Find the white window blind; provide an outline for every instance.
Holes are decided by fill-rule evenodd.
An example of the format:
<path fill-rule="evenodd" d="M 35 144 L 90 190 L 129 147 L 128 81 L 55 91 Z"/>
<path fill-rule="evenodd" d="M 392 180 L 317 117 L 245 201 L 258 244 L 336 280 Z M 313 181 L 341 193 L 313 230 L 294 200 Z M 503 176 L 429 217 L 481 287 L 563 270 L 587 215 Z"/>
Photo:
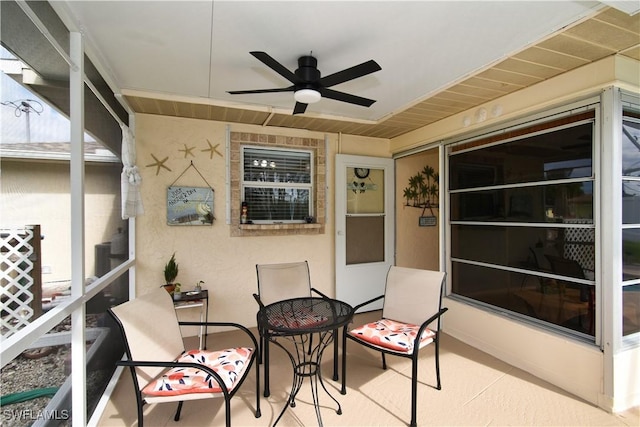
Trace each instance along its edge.
<path fill-rule="evenodd" d="M 242 193 L 243 201 L 248 205 L 248 220 L 254 223 L 305 222 L 312 212 L 313 176 L 313 160 L 311 151 L 298 150 L 272 149 L 244 146 L 242 150 Z"/>

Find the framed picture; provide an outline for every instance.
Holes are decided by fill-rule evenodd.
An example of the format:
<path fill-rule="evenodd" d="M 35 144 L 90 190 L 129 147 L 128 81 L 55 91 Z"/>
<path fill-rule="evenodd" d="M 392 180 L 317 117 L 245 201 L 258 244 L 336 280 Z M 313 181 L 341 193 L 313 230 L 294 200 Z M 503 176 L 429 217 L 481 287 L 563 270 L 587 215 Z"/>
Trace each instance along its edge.
<path fill-rule="evenodd" d="M 209 187 L 194 187 L 170 186 L 167 190 L 167 225 L 212 225 L 214 217 L 213 214 L 213 200 L 214 190 Z"/>

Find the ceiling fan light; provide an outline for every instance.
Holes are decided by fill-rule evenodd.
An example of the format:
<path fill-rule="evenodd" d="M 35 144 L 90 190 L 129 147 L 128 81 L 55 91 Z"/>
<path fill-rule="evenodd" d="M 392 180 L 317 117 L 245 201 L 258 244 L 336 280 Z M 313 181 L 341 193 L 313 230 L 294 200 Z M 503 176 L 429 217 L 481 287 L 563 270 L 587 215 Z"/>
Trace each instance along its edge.
<path fill-rule="evenodd" d="M 318 102 L 321 98 L 321 94 L 317 90 L 311 89 L 301 89 L 294 92 L 294 98 L 297 102 L 306 104 L 310 104 Z"/>

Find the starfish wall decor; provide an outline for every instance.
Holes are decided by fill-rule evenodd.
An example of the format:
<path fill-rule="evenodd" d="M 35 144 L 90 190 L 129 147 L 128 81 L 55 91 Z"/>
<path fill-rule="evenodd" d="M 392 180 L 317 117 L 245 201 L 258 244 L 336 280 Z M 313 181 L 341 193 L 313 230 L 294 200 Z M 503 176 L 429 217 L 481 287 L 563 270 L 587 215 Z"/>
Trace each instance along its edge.
<path fill-rule="evenodd" d="M 151 163 L 145 166 L 148 167 L 156 167 L 156 175 L 158 175 L 162 167 L 168 171 L 172 171 L 169 167 L 164 164 L 168 161 L 168 157 L 163 158 L 165 159 L 160 160 L 153 154 L 150 156 L 154 159 L 154 163 Z M 210 159 L 213 159 L 214 154 L 224 157 L 222 153 L 218 151 L 219 144 L 214 145 L 206 138 L 207 145 L 208 143 L 208 148 L 202 149 L 201 152 L 210 152 Z M 187 158 L 188 154 L 195 158 L 193 151 L 196 147 L 188 147 L 186 143 L 182 145 L 185 147 L 177 150 L 184 153 L 184 158 Z"/>
<path fill-rule="evenodd" d="M 187 145 L 186 144 L 182 144 L 184 145 L 184 149 L 179 149 L 178 151 L 184 152 L 184 158 L 187 158 L 187 155 L 191 155 L 192 157 L 196 157 L 195 156 L 192 152 L 195 147 L 187 147 Z"/>
<path fill-rule="evenodd" d="M 166 156 L 163 160 L 159 160 L 154 154 L 151 154 L 151 155 L 155 161 L 156 162 L 146 165 L 146 167 L 151 167 L 155 166 L 157 168 L 156 171 L 156 175 L 158 175 L 161 168 L 163 168 L 169 171 L 171 171 L 171 169 L 164 164 L 168 159 Z"/>
<path fill-rule="evenodd" d="M 210 159 L 212 159 L 214 154 L 214 153 L 220 155 L 218 156 L 223 157 L 221 153 L 217 151 L 217 147 L 221 144 L 212 145 L 210 141 L 208 139 L 206 140 L 209 146 L 210 147 L 202 150 L 200 151 L 205 152 L 209 151 L 210 153 Z"/>

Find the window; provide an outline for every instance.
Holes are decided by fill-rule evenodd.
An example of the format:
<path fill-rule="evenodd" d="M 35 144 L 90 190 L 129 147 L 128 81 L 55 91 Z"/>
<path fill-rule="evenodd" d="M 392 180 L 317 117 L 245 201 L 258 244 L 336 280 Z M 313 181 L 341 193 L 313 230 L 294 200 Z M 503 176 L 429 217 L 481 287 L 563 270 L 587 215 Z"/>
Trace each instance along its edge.
<path fill-rule="evenodd" d="M 267 149 L 258 147 L 242 146 L 242 201 L 247 204 L 248 210 L 247 220 L 254 224 L 269 223 L 303 223 L 311 220 L 313 209 L 313 156 L 311 151 L 277 149 Z"/>
<path fill-rule="evenodd" d="M 230 233 L 232 237 L 253 236 L 316 235 L 325 233 L 326 203 L 326 140 L 320 138 L 228 131 L 229 145 L 228 167 L 229 175 L 228 191 L 230 196 L 228 210 L 229 215 Z M 246 219 L 252 223 L 242 223 L 242 202 L 247 202 L 248 214 Z M 245 167 L 245 153 L 249 164 Z M 285 182 L 288 173 L 290 182 Z M 277 181 L 273 172 L 277 172 Z"/>
<path fill-rule="evenodd" d="M 593 339 L 595 335 L 595 252 L 593 143 L 594 137 L 594 111 L 584 113 L 512 131 L 504 130 L 491 136 L 449 147 L 449 194 L 450 208 L 451 276 L 453 293 L 476 303 L 520 316 L 548 326 Z"/>
<path fill-rule="evenodd" d="M 622 128 L 622 221 L 623 225 L 622 232 L 622 245 L 623 295 L 622 299 L 623 307 L 623 336 L 640 333 L 640 113 L 630 110 L 624 110 Z"/>

